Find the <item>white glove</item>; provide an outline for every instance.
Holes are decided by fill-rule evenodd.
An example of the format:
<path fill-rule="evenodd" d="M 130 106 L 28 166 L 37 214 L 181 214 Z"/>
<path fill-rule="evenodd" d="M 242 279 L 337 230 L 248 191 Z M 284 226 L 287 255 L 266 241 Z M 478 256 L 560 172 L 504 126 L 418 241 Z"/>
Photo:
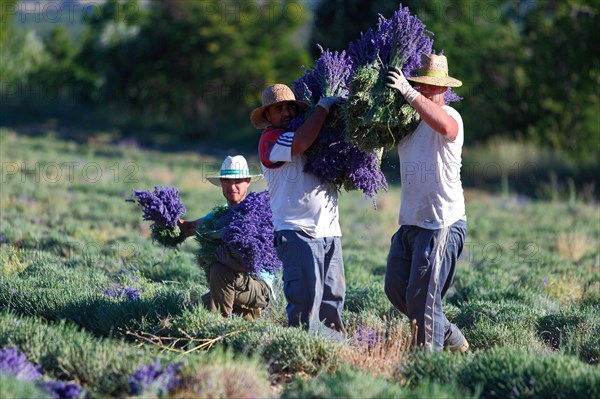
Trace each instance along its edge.
<path fill-rule="evenodd" d="M 414 89 L 406 79 L 401 70 L 392 66 L 388 71 L 386 77 L 386 81 L 385 86 L 396 89 L 400 92 L 410 105 L 420 93 Z"/>
<path fill-rule="evenodd" d="M 319 100 L 317 104 L 317 106 L 322 106 L 320 107 L 324 108 L 328 113 L 331 106 L 342 103 L 344 100 L 344 98 L 337 96 L 333 96 L 329 97 L 324 97 Z"/>

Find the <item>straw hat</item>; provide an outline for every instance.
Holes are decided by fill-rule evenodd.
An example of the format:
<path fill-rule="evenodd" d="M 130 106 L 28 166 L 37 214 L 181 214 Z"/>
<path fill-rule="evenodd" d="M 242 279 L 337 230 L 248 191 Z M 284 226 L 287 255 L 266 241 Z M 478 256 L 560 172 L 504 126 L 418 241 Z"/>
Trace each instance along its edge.
<path fill-rule="evenodd" d="M 262 174 L 252 175 L 249 172 L 248 164 L 245 158 L 239 154 L 235 156 L 227 156 L 223 162 L 218 176 L 207 176 L 207 179 L 214 185 L 220 186 L 220 179 L 243 179 L 250 178 L 252 182 L 262 179 Z"/>
<path fill-rule="evenodd" d="M 262 106 L 253 110 L 250 117 L 253 126 L 259 129 L 263 129 L 269 126 L 269 123 L 264 115 L 264 111 L 270 106 L 277 103 L 290 101 L 295 102 L 300 109 L 304 109 L 309 106 L 306 103 L 296 100 L 294 94 L 290 88 L 283 84 L 275 84 L 266 88 L 262 93 Z"/>
<path fill-rule="evenodd" d="M 430 55 L 425 55 L 424 64 L 421 75 L 413 77 L 406 77 L 407 80 L 414 82 L 427 84 L 435 86 L 456 87 L 462 86 L 462 82 L 452 77 L 448 76 L 448 67 L 447 58 L 443 55 L 437 55 L 434 54 Z"/>

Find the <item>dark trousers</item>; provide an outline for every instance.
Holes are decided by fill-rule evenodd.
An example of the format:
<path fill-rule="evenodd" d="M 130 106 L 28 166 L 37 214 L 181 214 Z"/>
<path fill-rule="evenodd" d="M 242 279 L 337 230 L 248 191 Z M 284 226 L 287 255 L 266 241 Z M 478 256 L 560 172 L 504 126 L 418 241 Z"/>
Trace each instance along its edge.
<path fill-rule="evenodd" d="M 416 320 L 417 330 L 417 344 L 434 351 L 442 350 L 444 346 L 455 346 L 465 339 L 457 328 L 449 322 L 442 311 L 442 299 L 453 281 L 456 263 L 463 249 L 466 233 L 466 220 L 460 220 L 448 227 L 436 230 L 431 230 L 413 226 L 402 226 L 392 237 L 385 278 L 385 293 L 394 306 L 408 316 L 411 321 Z"/>
<path fill-rule="evenodd" d="M 202 299 L 206 307 L 213 312 L 219 312 L 226 317 L 233 314 L 245 316 L 252 315 L 254 316 L 260 314 L 260 310 L 266 307 L 268 303 L 270 295 L 270 290 L 268 286 L 265 282 L 246 273 L 237 272 L 222 264 L 218 263 L 214 263 L 210 268 L 209 277 L 210 290 L 208 294 L 204 295 Z"/>
<path fill-rule="evenodd" d="M 275 237 L 276 250 L 283 264 L 283 271 L 284 293 L 288 304 L 286 308 L 289 325 L 294 326 L 302 325 L 311 331 L 317 331 L 322 328 L 321 321 L 325 326 L 325 333 L 338 340 L 342 336 L 338 333 L 344 331 L 341 315 L 345 296 L 345 277 L 340 237 L 312 238 L 300 231 L 284 230 L 276 232 Z"/>

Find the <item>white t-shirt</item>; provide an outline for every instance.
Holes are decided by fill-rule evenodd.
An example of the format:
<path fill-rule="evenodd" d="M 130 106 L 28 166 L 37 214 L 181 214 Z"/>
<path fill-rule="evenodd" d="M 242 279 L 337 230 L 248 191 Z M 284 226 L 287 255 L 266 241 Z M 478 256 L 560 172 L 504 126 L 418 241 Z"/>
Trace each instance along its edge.
<path fill-rule="evenodd" d="M 458 134 L 454 141 L 450 141 L 446 137 L 435 131 L 422 120 L 414 133 L 401 140 L 398 147 L 402 188 L 402 197 L 399 218 L 399 225 L 413 225 L 428 229 L 438 229 L 449 226 L 465 216 L 465 204 L 460 174 L 462 163 L 462 148 L 464 140 L 464 134 L 462 118 L 456 110 L 445 105 L 441 108 L 458 123 Z"/>
<path fill-rule="evenodd" d="M 288 230 L 302 231 L 313 238 L 317 238 L 341 236 L 338 212 L 338 195 L 336 187 L 332 183 L 324 182 L 319 178 L 311 174 L 302 172 L 307 158 L 302 154 L 291 156 L 291 148 L 294 132 L 288 132 L 284 129 L 268 128 L 263 131 L 260 139 L 259 150 L 263 172 L 268 185 L 275 231 Z"/>

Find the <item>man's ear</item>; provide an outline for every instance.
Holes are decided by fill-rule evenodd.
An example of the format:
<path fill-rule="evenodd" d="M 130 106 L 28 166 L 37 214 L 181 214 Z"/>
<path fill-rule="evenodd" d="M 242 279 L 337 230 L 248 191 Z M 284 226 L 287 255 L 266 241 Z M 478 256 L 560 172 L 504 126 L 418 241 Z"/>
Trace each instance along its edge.
<path fill-rule="evenodd" d="M 271 123 L 270 115 L 270 111 L 268 107 L 267 109 L 264 110 L 263 115 L 268 122 Z"/>

